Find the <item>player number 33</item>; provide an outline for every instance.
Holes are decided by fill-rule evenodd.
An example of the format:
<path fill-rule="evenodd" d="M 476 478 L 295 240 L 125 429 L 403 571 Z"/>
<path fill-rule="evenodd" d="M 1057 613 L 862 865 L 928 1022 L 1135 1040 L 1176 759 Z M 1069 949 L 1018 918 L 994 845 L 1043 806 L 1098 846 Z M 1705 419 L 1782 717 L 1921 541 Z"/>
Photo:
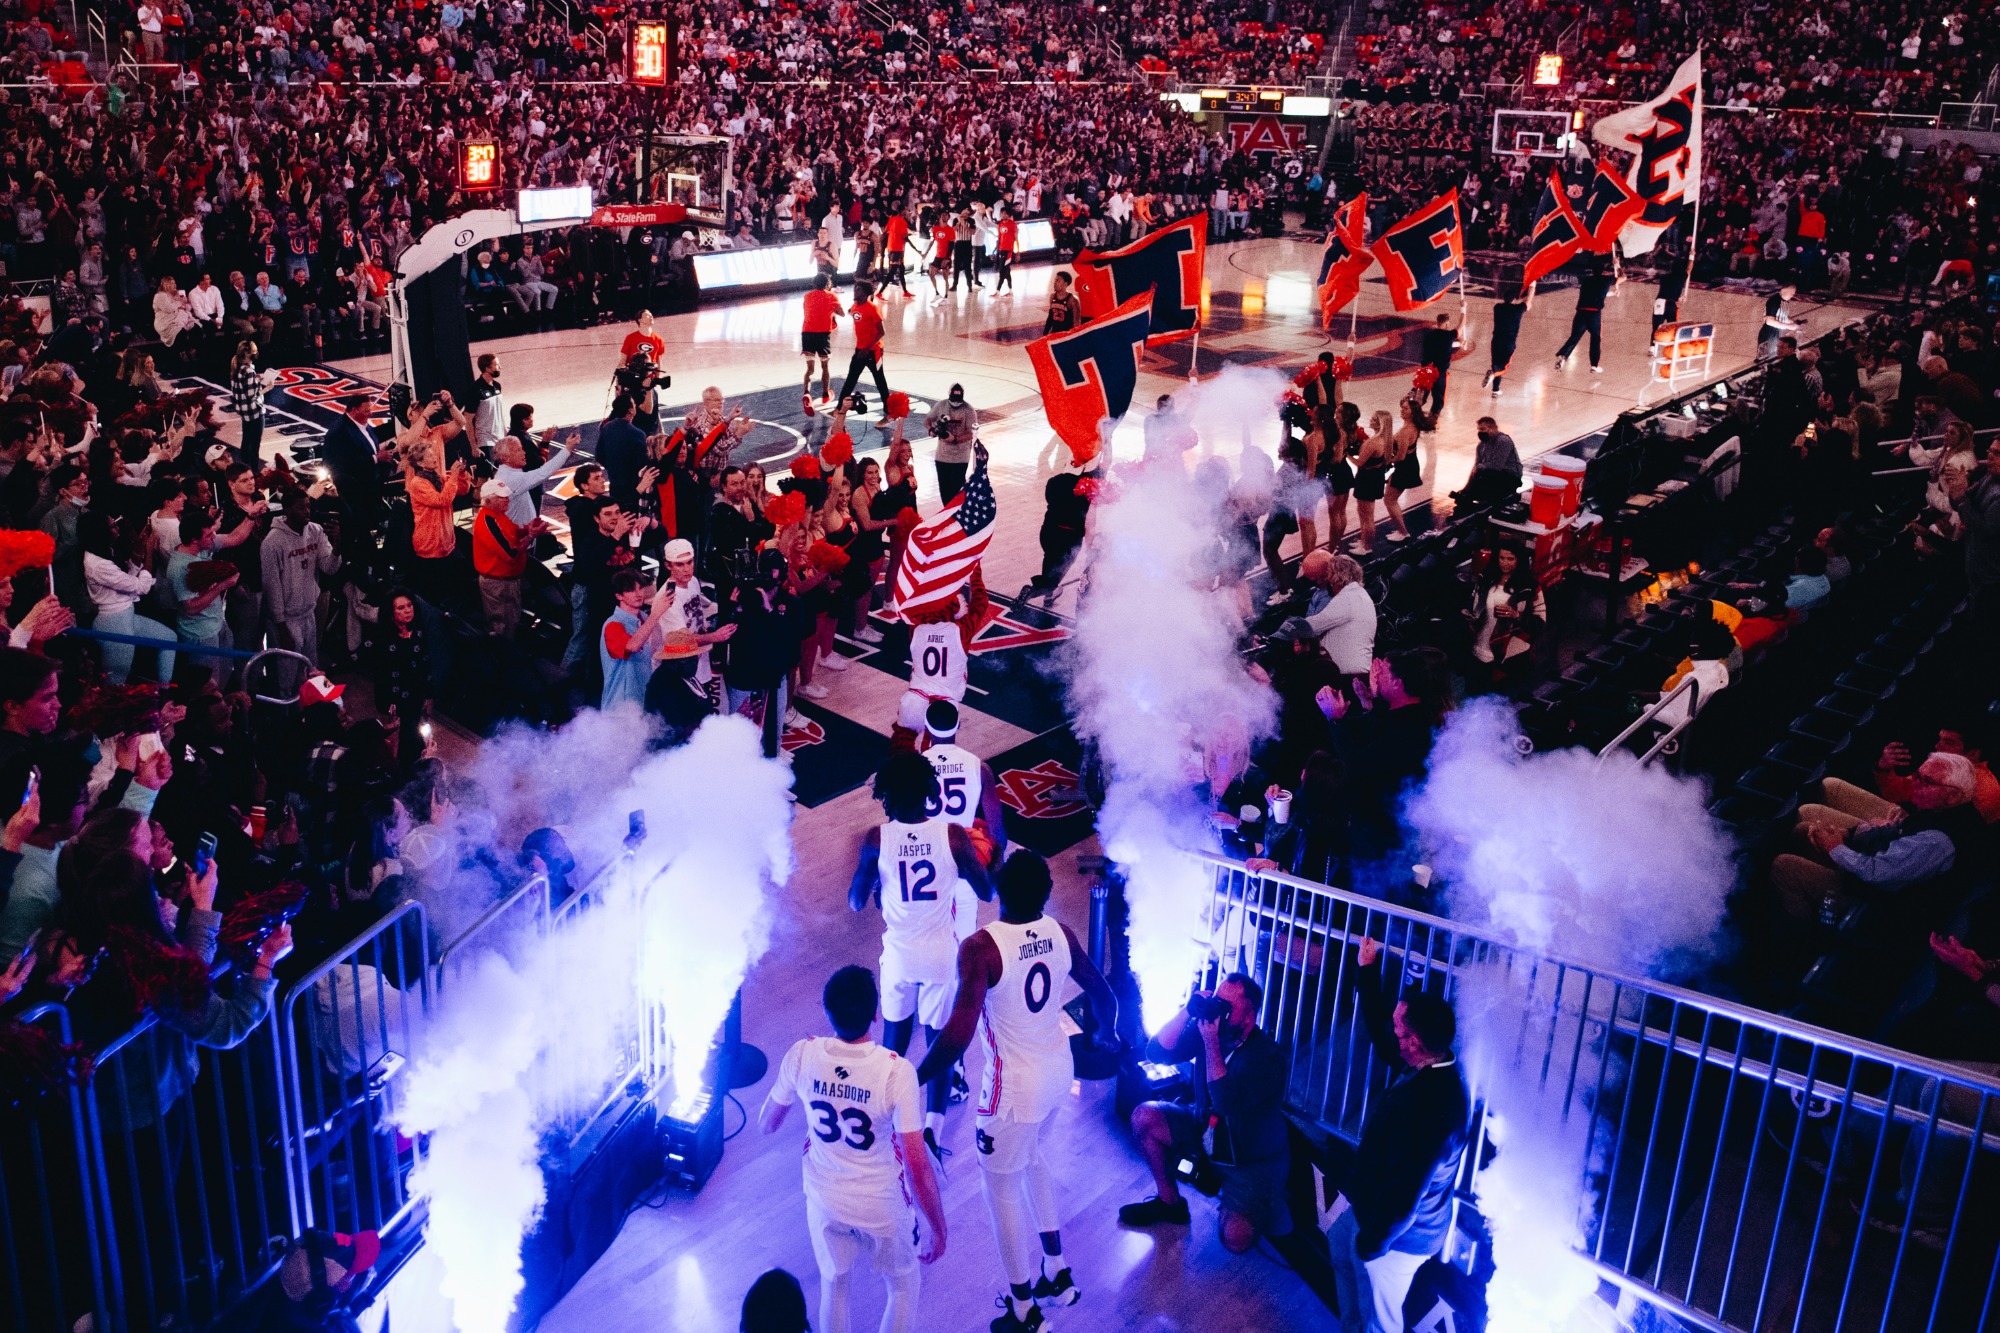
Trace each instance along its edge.
<path fill-rule="evenodd" d="M 847 1146 L 858 1151 L 867 1151 L 876 1143 L 876 1137 L 870 1116 L 858 1107 L 838 1108 L 825 1100 L 812 1100 L 808 1107 L 819 1120 L 812 1130 L 819 1139 L 830 1144 L 840 1142 L 844 1134 Z"/>

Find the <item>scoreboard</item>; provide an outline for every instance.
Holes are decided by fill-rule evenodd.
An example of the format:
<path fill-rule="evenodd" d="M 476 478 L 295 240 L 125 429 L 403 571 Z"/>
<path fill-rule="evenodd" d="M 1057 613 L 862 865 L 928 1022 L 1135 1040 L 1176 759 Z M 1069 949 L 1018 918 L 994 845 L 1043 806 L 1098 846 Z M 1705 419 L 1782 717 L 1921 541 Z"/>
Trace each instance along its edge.
<path fill-rule="evenodd" d="M 645 18 L 633 20 L 628 48 L 629 55 L 628 79 L 634 85 L 648 87 L 665 87 L 673 80 L 674 34 L 672 22 L 665 18 Z"/>

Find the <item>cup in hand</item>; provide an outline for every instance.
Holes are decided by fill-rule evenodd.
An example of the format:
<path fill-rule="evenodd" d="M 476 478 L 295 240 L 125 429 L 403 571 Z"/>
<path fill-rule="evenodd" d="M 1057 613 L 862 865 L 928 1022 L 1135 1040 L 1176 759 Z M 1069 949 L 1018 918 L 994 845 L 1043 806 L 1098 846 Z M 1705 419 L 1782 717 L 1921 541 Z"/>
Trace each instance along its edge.
<path fill-rule="evenodd" d="M 1268 797 L 1270 820 L 1279 825 L 1289 823 L 1290 809 L 1294 794 L 1282 788 L 1272 792 Z"/>

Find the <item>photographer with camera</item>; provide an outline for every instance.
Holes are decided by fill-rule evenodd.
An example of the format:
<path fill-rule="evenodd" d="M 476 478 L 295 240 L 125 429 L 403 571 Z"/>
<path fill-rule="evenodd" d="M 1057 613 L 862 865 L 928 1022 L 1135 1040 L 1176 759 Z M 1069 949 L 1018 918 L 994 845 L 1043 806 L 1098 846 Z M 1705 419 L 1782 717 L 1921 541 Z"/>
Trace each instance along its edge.
<path fill-rule="evenodd" d="M 661 373 L 646 347 L 641 347 L 634 352 L 615 374 L 618 395 L 631 398 L 635 406 L 634 423 L 648 435 L 659 432 L 658 390 L 671 386 L 671 377 Z"/>
<path fill-rule="evenodd" d="M 926 419 L 926 430 L 937 442 L 935 461 L 942 503 L 949 505 L 962 491 L 969 469 L 978 423 L 978 412 L 967 402 L 962 384 L 953 383 L 946 398 L 934 404 Z"/>
<path fill-rule="evenodd" d="M 1257 1025 L 1263 989 L 1246 974 L 1232 973 L 1212 992 L 1197 992 L 1151 1041 L 1146 1059 L 1163 1063 L 1194 1062 L 1193 1105 L 1167 1101 L 1145 1102 L 1134 1109 L 1131 1124 L 1157 1185 L 1156 1197 L 1121 1207 L 1118 1220 L 1124 1226 L 1187 1225 L 1191 1215 L 1179 1188 L 1175 1167 L 1183 1158 L 1196 1161 L 1194 1184 L 1205 1193 L 1219 1193 L 1221 1241 L 1233 1254 L 1249 1251 L 1260 1235 L 1284 1236 L 1293 1229 L 1285 1194 L 1289 1163 L 1288 1127 L 1282 1109 L 1290 1059 L 1274 1038 Z"/>

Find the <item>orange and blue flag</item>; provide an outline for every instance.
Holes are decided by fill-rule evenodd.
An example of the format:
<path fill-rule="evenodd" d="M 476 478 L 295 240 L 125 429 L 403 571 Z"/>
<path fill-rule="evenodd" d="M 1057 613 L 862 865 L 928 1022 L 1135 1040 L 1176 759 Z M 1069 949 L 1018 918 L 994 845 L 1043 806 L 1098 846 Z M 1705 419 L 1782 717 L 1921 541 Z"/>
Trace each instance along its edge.
<path fill-rule="evenodd" d="M 1609 253 L 1627 224 L 1639 218 L 1646 208 L 1646 202 L 1625 180 L 1606 163 L 1599 160 L 1580 215 L 1584 235 L 1583 247 L 1596 253 Z"/>
<path fill-rule="evenodd" d="M 1417 310 L 1444 295 L 1457 282 L 1463 270 L 1463 235 L 1457 193 L 1453 188 L 1390 228 L 1369 248 L 1381 264 L 1394 308 L 1399 311 Z"/>
<path fill-rule="evenodd" d="M 1127 246 L 1110 252 L 1082 251 L 1073 263 L 1080 308 L 1087 321 L 1108 316 L 1142 294 L 1152 294 L 1150 344 L 1163 344 L 1192 336 L 1200 324 L 1207 221 L 1199 215 L 1159 228 Z"/>
<path fill-rule="evenodd" d="M 1362 278 L 1374 261 L 1365 241 L 1367 194 L 1362 192 L 1340 206 L 1329 231 L 1316 290 L 1323 317 L 1328 324 L 1358 295 Z"/>
<path fill-rule="evenodd" d="M 1155 297 L 1151 289 L 1137 293 L 1114 310 L 1071 331 L 1049 335 L 1027 344 L 1050 426 L 1071 449 L 1076 465 L 1085 465 L 1100 452 L 1100 422 L 1121 417 L 1129 410 L 1136 385 L 1139 357 L 1148 340 Z"/>
<path fill-rule="evenodd" d="M 1552 169 L 1539 200 L 1529 236 L 1529 250 L 1523 270 L 1523 288 L 1559 268 L 1583 248 L 1585 228 L 1570 203 L 1560 171 Z"/>

